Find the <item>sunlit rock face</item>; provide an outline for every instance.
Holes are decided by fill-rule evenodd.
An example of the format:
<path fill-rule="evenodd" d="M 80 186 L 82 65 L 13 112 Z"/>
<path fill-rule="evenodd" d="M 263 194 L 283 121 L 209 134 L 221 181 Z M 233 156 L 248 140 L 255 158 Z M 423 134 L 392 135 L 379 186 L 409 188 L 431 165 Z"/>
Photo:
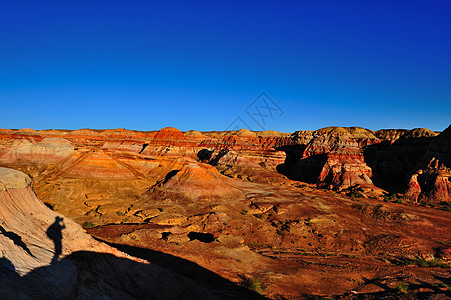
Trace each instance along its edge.
<path fill-rule="evenodd" d="M 55 138 L 47 137 L 49 138 L 44 138 L 39 142 L 35 144 L 33 140 L 23 139 L 13 140 L 10 146 L 6 149 L 4 149 L 5 153 L 2 155 L 1 160 L 4 163 L 18 163 L 25 162 L 30 160 L 42 163 L 47 163 L 57 161 L 74 154 L 74 147 L 68 140 L 61 138 Z"/>
<path fill-rule="evenodd" d="M 406 191 L 406 195 L 409 199 L 423 203 L 437 203 L 450 201 L 451 197 L 451 183 L 450 179 L 451 175 L 451 126 L 450 126 L 440 134 L 433 138 L 422 158 L 419 162 L 416 169 L 411 176 L 409 181 L 409 185 Z"/>
<path fill-rule="evenodd" d="M 6 168 L 0 168 L 0 208 L 1 232 L 0 236 L 1 266 L 10 274 L 11 286 L 1 286 L 5 289 L 11 288 L 10 293 L 17 292 L 29 296 L 45 294 L 48 287 L 55 295 L 67 296 L 72 293 L 77 283 L 77 268 L 75 263 L 70 260 L 59 261 L 65 257 L 75 252 L 84 250 L 111 254 L 119 257 L 130 258 L 129 256 L 95 240 L 89 235 L 85 233 L 81 226 L 60 214 L 52 211 L 37 198 L 31 187 L 31 179 L 22 172 Z M 13 278 L 16 276 L 24 276 L 23 279 Z M 34 272 L 41 268 L 42 272 Z"/>
<path fill-rule="evenodd" d="M 22 172 L 6 168 L 0 168 L 0 293 L 3 299 L 96 299 L 108 296 L 114 299 L 179 299 L 183 298 L 218 299 L 214 293 L 191 280 L 176 273 L 160 267 L 145 260 L 133 257 L 94 239 L 77 224 L 68 218 L 51 210 L 37 198 L 31 187 L 31 179 Z M 231 298 L 248 297 L 252 298 L 252 294 L 242 291 Z"/>
<path fill-rule="evenodd" d="M 427 129 L 421 128 L 410 130 L 381 130 L 376 132 L 358 127 L 329 127 L 313 131 L 297 131 L 293 134 L 270 131 L 253 132 L 245 129 L 227 132 L 205 132 L 189 131 L 184 133 L 175 128 L 167 127 L 158 131 L 141 132 L 122 129 L 106 130 L 95 130 L 85 129 L 72 131 L 56 130 L 35 131 L 30 129 L 20 130 L 0 130 L 0 165 L 21 170 L 33 177 L 38 195 L 48 199 L 68 197 L 78 204 L 81 200 L 108 202 L 116 191 L 115 198 L 135 198 L 164 178 L 171 171 L 180 170 L 181 166 L 173 166 L 175 161 L 189 161 L 193 164 L 205 163 L 213 166 L 221 173 L 229 177 L 258 182 L 277 180 L 281 174 L 295 180 L 339 191 L 357 188 L 369 196 L 379 196 L 386 192 L 406 192 L 409 199 L 435 202 L 447 198 L 446 168 L 450 168 L 447 131 L 439 135 Z M 124 188 L 131 186 L 139 192 L 121 192 L 112 186 Z M 101 195 L 97 192 L 101 186 L 111 190 Z M 417 190 L 417 180 L 423 192 L 408 191 L 409 187 Z M 433 168 L 441 170 L 439 178 L 435 178 Z M 436 166 L 430 163 L 433 158 L 441 162 Z M 422 170 L 422 174 L 410 179 L 418 170 Z M 68 186 L 72 186 L 71 191 L 66 190 Z"/>
<path fill-rule="evenodd" d="M 361 186 L 365 188 L 374 187 L 371 180 L 372 174 L 371 168 L 366 165 L 362 149 L 363 146 L 369 145 L 380 142 L 374 135 L 372 131 L 361 128 L 351 128 L 331 127 L 318 130 L 314 132 L 312 138 L 308 143 L 300 158 L 293 167 L 291 176 L 303 178 L 312 182 L 334 189 L 341 190 L 357 185 Z"/>
<path fill-rule="evenodd" d="M 66 256 L 75 251 L 85 249 L 94 249 L 97 247 L 104 250 L 109 248 L 97 242 L 84 232 L 82 228 L 70 219 L 65 219 L 62 215 L 52 211 L 39 200 L 31 188 L 31 180 L 28 176 L 21 172 L 5 168 L 0 168 L 0 198 L 1 204 L 0 213 L 1 225 L 4 232 L 11 233 L 0 235 L 1 246 L 3 255 L 16 267 L 16 271 L 21 275 L 23 275 L 38 267 L 49 265 L 56 255 Z M 59 242 L 65 246 L 61 248 L 60 254 L 55 252 L 55 242 L 48 235 L 48 230 L 57 219 L 62 221 L 60 226 L 64 226 L 64 234 Z"/>
<path fill-rule="evenodd" d="M 96 295 L 105 289 L 120 298 L 139 298 L 139 293 L 162 299 L 188 291 L 195 297 L 215 297 L 219 293 L 206 286 L 210 280 L 204 280 L 200 286 L 185 278 L 194 268 L 182 259 L 196 263 L 195 269 L 206 278 L 214 277 L 207 269 L 220 276 L 228 286 L 256 277 L 267 284 L 265 295 L 275 298 L 282 294 L 285 298 L 300 298 L 299 286 L 305 287 L 307 294 L 320 290 L 322 295 L 340 295 L 360 286 L 348 278 L 371 278 L 403 271 L 404 267 L 382 262 L 387 254 L 391 260 L 406 259 L 449 260 L 449 247 L 444 243 L 449 237 L 449 212 L 440 210 L 449 198 L 449 128 L 439 135 L 426 129 L 374 131 L 361 128 L 328 127 L 315 131 L 297 131 L 291 134 L 272 131 L 185 132 L 169 127 L 158 131 L 140 132 L 122 129 L 106 130 L 0 130 L 0 167 L 4 167 L 0 187 L 2 206 L 0 213 L 2 232 L 0 239 L 3 270 L 9 274 L 1 289 L 10 289 L 8 282 L 41 282 L 35 280 L 54 280 L 62 299 L 71 295 Z M 132 246 L 137 256 L 144 249 L 163 252 L 173 257 L 151 254 L 172 267 L 182 265 L 175 273 L 167 272 L 92 239 L 80 226 L 101 240 Z M 41 274 L 57 273 L 63 267 L 70 272 L 58 278 Z M 439 205 L 433 209 L 419 207 L 418 203 Z M 123 281 L 124 291 L 116 286 Z M 158 285 L 166 288 L 156 293 Z M 388 196 L 397 198 L 387 202 Z"/>

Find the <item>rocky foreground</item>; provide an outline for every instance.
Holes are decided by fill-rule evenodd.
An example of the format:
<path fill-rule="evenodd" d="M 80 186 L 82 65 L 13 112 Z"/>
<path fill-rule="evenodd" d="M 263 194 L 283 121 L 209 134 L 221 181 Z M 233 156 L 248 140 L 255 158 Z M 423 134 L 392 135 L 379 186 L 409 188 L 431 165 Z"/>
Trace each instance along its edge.
<path fill-rule="evenodd" d="M 115 299 L 132 298 L 252 298 L 262 294 L 271 298 L 307 298 L 317 296 L 333 296 L 345 298 L 380 297 L 434 298 L 450 296 L 451 209 L 451 126 L 439 134 L 428 129 L 371 131 L 363 128 L 330 127 L 314 131 L 300 131 L 290 134 L 271 131 L 255 132 L 244 130 L 229 132 L 182 132 L 172 127 L 153 132 L 141 132 L 124 130 L 0 130 L 0 166 L 10 169 L 0 169 L 1 274 L 7 276 L 0 284 L 0 293 L 11 296 L 19 290 L 31 298 L 46 292 L 65 298 L 105 295 Z M 48 234 L 48 229 L 53 225 L 61 235 Z M 257 293 L 247 292 L 239 286 L 246 286 Z M 140 277 L 153 282 L 144 286 Z M 96 240 L 84 232 L 83 226 Z"/>

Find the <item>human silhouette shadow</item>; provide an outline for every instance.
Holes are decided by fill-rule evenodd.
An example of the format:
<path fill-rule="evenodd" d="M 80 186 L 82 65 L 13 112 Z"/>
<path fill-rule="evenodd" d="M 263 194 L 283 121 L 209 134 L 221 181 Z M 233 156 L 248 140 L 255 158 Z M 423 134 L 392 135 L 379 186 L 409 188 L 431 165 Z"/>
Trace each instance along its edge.
<path fill-rule="evenodd" d="M 1 225 L 0 228 L 0 233 L 14 242 L 14 244 L 20 247 L 30 255 L 34 257 L 30 250 L 24 242 L 23 242 L 21 237 L 15 233 L 10 231 L 6 231 Z"/>
<path fill-rule="evenodd" d="M 56 217 L 55 218 L 55 222 L 51 225 L 48 228 L 46 233 L 49 238 L 53 241 L 55 250 L 54 255 L 52 259 L 52 263 L 59 260 L 59 257 L 62 253 L 62 231 L 65 227 L 64 223 L 63 222 L 63 218 L 62 218 L 58 216 Z"/>
<path fill-rule="evenodd" d="M 55 252 L 51 263 L 34 269 L 22 276 L 17 273 L 13 264 L 8 258 L 0 258 L 0 299 L 9 299 L 100 299 L 107 295 L 112 299 L 209 299 L 267 299 L 252 291 L 246 289 L 192 262 L 160 252 L 129 246 L 119 250 L 126 250 L 130 254 L 137 254 L 137 257 L 145 259 L 151 263 L 138 262 L 130 259 L 109 254 L 86 251 L 79 251 L 60 258 L 62 251 L 62 231 L 65 227 L 62 217 L 57 216 L 45 233 L 55 243 Z M 16 294 L 20 292 L 20 297 Z"/>

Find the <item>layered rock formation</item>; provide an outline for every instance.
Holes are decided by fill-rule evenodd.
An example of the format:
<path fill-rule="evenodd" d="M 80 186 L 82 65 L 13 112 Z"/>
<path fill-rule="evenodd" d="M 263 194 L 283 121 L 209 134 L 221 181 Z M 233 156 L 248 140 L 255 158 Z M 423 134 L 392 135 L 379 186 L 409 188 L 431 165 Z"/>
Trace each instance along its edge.
<path fill-rule="evenodd" d="M 437 203 L 450 201 L 451 197 L 451 182 L 449 178 L 451 177 L 451 126 L 432 140 L 422 158 L 416 166 L 416 169 L 411 176 L 409 182 L 408 187 L 405 193 L 408 198 L 415 201 L 430 203 Z"/>
<path fill-rule="evenodd" d="M 100 131 L 87 129 L 71 131 L 0 130 L 0 165 L 18 168 L 37 178 L 44 172 L 62 172 L 66 178 L 84 173 L 91 178 L 119 178 L 133 180 L 145 178 L 147 173 L 154 173 L 155 163 L 149 157 L 170 159 L 177 158 L 193 159 L 211 164 L 224 174 L 230 177 L 264 182 L 273 179 L 276 170 L 292 179 L 340 191 L 358 188 L 368 196 L 380 196 L 385 192 L 406 192 L 409 199 L 425 201 L 446 201 L 446 189 L 439 188 L 442 197 L 429 192 L 418 193 L 418 176 L 423 186 L 434 184 L 434 176 L 413 174 L 425 171 L 433 157 L 440 161 L 441 174 L 446 174 L 443 168 L 450 168 L 446 131 L 438 137 L 436 133 L 424 128 L 410 130 L 381 130 L 376 132 L 358 127 L 343 128 L 339 127 L 329 127 L 314 131 L 300 131 L 290 134 L 271 131 L 253 132 L 244 129 L 230 132 L 201 132 L 192 131 L 185 133 L 170 127 L 155 132 L 139 132 L 122 129 Z M 424 174 L 434 173 L 430 170 Z M 441 186 L 448 185 L 442 182 Z"/>
<path fill-rule="evenodd" d="M 0 168 L 0 197 L 1 205 L 0 216 L 3 235 L 0 235 L 2 253 L 16 268 L 16 270 L 21 276 L 38 267 L 49 265 L 53 260 L 58 260 L 59 256 L 66 256 L 76 251 L 90 249 L 101 252 L 127 257 L 114 249 L 98 242 L 84 232 L 81 227 L 70 219 L 65 219 L 62 215 L 49 210 L 36 196 L 31 188 L 31 180 L 28 176 L 21 172 L 5 168 Z M 51 230 L 54 226 L 59 233 L 55 232 L 53 237 Z M 64 235 L 61 234 L 64 229 Z"/>
<path fill-rule="evenodd" d="M 287 163 L 285 172 L 292 178 L 314 183 L 319 183 L 319 185 L 339 190 L 345 189 L 357 185 L 367 189 L 375 188 L 370 178 L 372 177 L 372 170 L 365 164 L 362 147 L 371 144 L 380 142 L 371 131 L 360 128 L 349 128 L 331 127 L 315 131 L 299 158 L 295 163 L 291 162 L 291 166 Z M 301 140 L 298 133 L 296 137 L 297 141 Z"/>
<path fill-rule="evenodd" d="M 31 179 L 21 172 L 5 168 L 0 168 L 0 293 L 4 299 L 94 299 L 106 297 L 116 299 L 175 299 L 188 298 L 211 299 L 223 298 L 221 287 L 210 290 L 179 274 L 143 260 L 128 255 L 110 246 L 95 240 L 73 221 L 47 208 L 35 195 L 31 187 Z M 228 298 L 256 297 L 242 289 L 228 286 Z"/>
<path fill-rule="evenodd" d="M 166 193 L 172 193 L 170 192 L 181 194 L 192 200 L 196 201 L 200 198 L 213 198 L 217 197 L 226 198 L 238 198 L 243 195 L 239 188 L 245 186 L 244 183 L 230 179 L 221 175 L 216 168 L 207 164 L 198 164 L 190 161 L 184 163 L 180 170 L 175 170 L 168 174 L 163 182 L 158 188 L 159 191 L 163 191 Z"/>
<path fill-rule="evenodd" d="M 3 295 L 20 295 L 24 298 L 47 295 L 57 298 L 66 298 L 75 293 L 77 278 L 77 270 L 76 263 L 70 260 L 59 260 L 81 250 L 104 253 L 141 262 L 145 261 L 133 258 L 113 248 L 94 240 L 90 235 L 86 234 L 78 224 L 60 214 L 53 212 L 37 199 L 31 188 L 31 179 L 21 172 L 5 168 L 0 168 L 0 207 L 1 232 L 0 236 L 1 262 L 0 267 L 7 271 L 7 276 L 2 276 L 0 290 Z M 41 267 L 42 272 L 31 273 Z M 26 276 L 21 279 L 17 276 Z"/>
<path fill-rule="evenodd" d="M 19 196 L 28 201 L 19 204 L 39 207 L 30 216 L 22 212 L 17 219 L 9 213 L 15 206 L 6 209 L 0 243 L 8 254 L 2 262 L 10 279 L 2 288 L 7 291 L 9 282 L 22 282 L 18 274 L 55 272 L 58 264 L 52 262 L 55 253 L 77 275 L 63 280 L 66 292 L 60 295 L 99 295 L 95 292 L 137 298 L 179 297 L 184 289 L 193 297 L 240 298 L 243 294 L 231 281 L 245 285 L 257 278 L 266 284 L 265 296 L 302 297 L 301 292 L 313 295 L 337 295 L 367 286 L 370 291 L 376 288 L 348 279 L 375 278 L 399 272 L 407 277 L 405 268 L 394 264 L 402 260 L 449 261 L 449 212 L 416 206 L 381 201 L 384 193 L 405 191 L 412 201 L 428 202 L 449 201 L 449 128 L 439 135 L 425 129 L 373 131 L 360 128 L 329 127 L 315 131 L 298 131 L 293 133 L 237 131 L 225 132 L 182 132 L 172 127 L 152 132 L 139 132 L 122 129 L 110 130 L 0 130 L 0 165 L 22 171 L 31 177 L 8 171 L 5 178 L 18 176 L 23 182 L 17 186 L 12 179 L 3 180 L 0 189 L 7 191 L 2 201 Z M 163 271 L 151 264 L 134 259 L 90 238 L 71 219 L 87 228 L 92 235 L 110 242 L 134 247 L 121 249 L 148 261 L 159 262 L 176 273 Z M 61 254 L 46 232 L 48 228 L 62 226 L 57 218 L 64 218 L 66 228 L 62 229 Z M 409 268 L 421 281 L 437 284 L 437 279 L 422 269 Z M 142 282 L 155 282 L 163 287 L 176 286 L 174 293 L 156 291 L 154 286 L 145 287 Z M 31 181 L 39 198 L 56 212 L 51 211 L 38 201 L 29 186 Z M 207 278 L 216 276 L 206 268 L 223 277 L 212 282 Z M 22 230 L 22 225 L 36 228 L 37 232 Z M 109 268 L 121 270 L 117 275 L 108 273 Z M 76 241 L 66 240 L 66 232 L 74 236 Z M 182 259 L 197 262 L 195 266 Z M 162 276 L 160 280 L 148 276 Z"/>

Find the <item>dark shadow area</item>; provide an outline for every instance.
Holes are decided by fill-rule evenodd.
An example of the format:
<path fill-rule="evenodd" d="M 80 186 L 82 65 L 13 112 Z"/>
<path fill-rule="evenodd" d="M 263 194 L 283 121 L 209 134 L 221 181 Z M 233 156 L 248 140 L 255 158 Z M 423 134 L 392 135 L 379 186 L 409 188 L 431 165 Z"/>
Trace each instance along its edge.
<path fill-rule="evenodd" d="M 219 162 L 219 160 L 227 154 L 228 154 L 229 150 L 227 149 L 222 149 L 216 156 L 209 161 L 209 164 L 213 166 L 217 166 Z"/>
<path fill-rule="evenodd" d="M 161 235 L 162 235 L 162 239 L 164 240 L 168 240 L 168 237 L 173 233 L 169 232 L 162 232 Z"/>
<path fill-rule="evenodd" d="M 112 245 L 124 252 L 151 262 L 150 264 L 135 261 L 125 258 L 120 258 L 110 254 L 85 251 L 75 252 L 68 256 L 54 262 L 50 265 L 37 268 L 22 277 L 16 272 L 13 264 L 7 258 L 0 258 L 0 293 L 2 299 L 32 298 L 37 299 L 102 299 L 106 297 L 114 299 L 267 299 L 252 291 L 246 289 L 192 262 L 159 252 L 135 247 L 119 245 Z"/>
<path fill-rule="evenodd" d="M 212 155 L 214 151 L 215 150 L 201 149 L 197 154 L 198 159 L 203 162 L 205 161 L 209 161 L 210 160 Z"/>
<path fill-rule="evenodd" d="M 146 149 L 149 144 L 148 143 L 144 143 L 146 144 L 143 144 L 142 148 L 139 152 L 140 155 L 145 149 Z"/>
<path fill-rule="evenodd" d="M 402 277 L 397 277 L 392 280 L 399 283 L 394 288 L 389 286 L 387 283 L 381 283 L 387 281 L 377 278 L 373 279 L 369 279 L 362 277 L 365 285 L 369 285 L 371 284 L 380 287 L 383 291 L 371 293 L 361 293 L 354 295 L 349 299 L 380 299 L 384 298 L 393 299 L 397 299 L 401 295 L 410 295 L 405 299 L 430 299 L 431 296 L 436 295 L 451 296 L 450 291 L 442 288 L 448 286 L 450 279 L 433 276 L 440 281 L 440 284 L 434 284 L 417 279 L 418 283 L 409 282 L 408 278 Z M 430 291 L 424 291 L 426 290 L 432 290 Z"/>
<path fill-rule="evenodd" d="M 292 180 L 300 181 L 308 183 L 317 183 L 320 174 L 327 160 L 327 154 L 323 154 L 313 155 L 306 158 L 302 158 L 303 153 L 307 145 L 288 145 L 281 147 L 277 148 L 278 151 L 283 151 L 286 153 L 286 157 L 284 163 L 277 166 L 276 169 L 279 173 L 284 175 L 288 178 Z"/>
<path fill-rule="evenodd" d="M 444 277 L 437 275 L 433 275 L 435 279 L 440 281 L 445 286 L 446 286 L 450 287 L 451 285 L 451 277 Z M 449 294 L 447 295 L 451 296 L 451 289 L 448 290 Z"/>
<path fill-rule="evenodd" d="M 393 292 L 396 290 L 386 285 L 388 284 L 381 283 L 379 279 L 369 279 L 362 276 L 362 278 L 364 282 L 365 285 L 372 284 L 377 286 L 383 289 L 385 293 L 386 292 Z"/>
<path fill-rule="evenodd" d="M 53 241 L 55 250 L 54 252 L 54 256 L 52 260 L 52 262 L 57 261 L 62 253 L 62 231 L 65 227 L 64 223 L 63 222 L 63 218 L 56 216 L 55 219 L 54 223 L 51 224 L 47 230 L 46 235 Z"/>
<path fill-rule="evenodd" d="M 109 243 L 105 241 L 96 238 L 96 239 L 132 256 L 144 259 L 154 264 L 173 271 L 183 276 L 191 279 L 198 284 L 211 291 L 220 299 L 266 299 L 266 298 L 252 291 L 246 289 L 232 282 L 209 270 L 204 268 L 193 262 L 165 253 L 148 249 L 118 244 Z"/>
<path fill-rule="evenodd" d="M 296 167 L 291 173 L 291 177 L 295 180 L 313 184 L 317 183 L 322 170 L 327 160 L 327 154 L 319 154 L 317 155 L 313 155 L 303 159 L 300 159 L 298 163 L 297 162 Z"/>
<path fill-rule="evenodd" d="M 406 188 L 411 175 L 420 168 L 424 168 L 431 158 L 426 157 L 427 150 L 431 142 L 435 138 L 427 137 L 422 137 L 418 138 L 401 138 L 392 143 L 388 141 L 384 141 L 380 143 L 366 146 L 363 148 L 364 162 L 372 169 L 373 175 L 372 180 L 374 185 L 383 189 L 391 193 L 402 193 Z"/>
<path fill-rule="evenodd" d="M 30 250 L 24 242 L 23 242 L 21 237 L 15 233 L 11 231 L 6 231 L 1 225 L 0 227 L 0 234 L 4 235 L 4 236 L 13 241 L 13 243 L 21 248 L 25 251 L 30 255 L 34 257 Z"/>
<path fill-rule="evenodd" d="M 48 203 L 44 202 L 43 202 L 45 206 L 46 206 L 53 211 L 54 211 L 54 206 Z"/>
<path fill-rule="evenodd" d="M 215 239 L 214 235 L 210 233 L 191 232 L 188 235 L 189 238 L 192 242 L 192 240 L 196 240 L 200 241 L 204 243 L 210 243 L 214 241 Z"/>
<path fill-rule="evenodd" d="M 197 155 L 198 159 L 202 162 L 207 163 L 213 166 L 217 166 L 219 162 L 220 159 L 226 155 L 229 151 L 228 149 L 224 149 L 220 150 L 218 154 L 216 156 L 212 157 L 215 150 L 209 150 L 205 148 L 201 150 L 197 153 Z"/>
<path fill-rule="evenodd" d="M 286 155 L 285 158 L 284 163 L 277 166 L 276 168 L 278 172 L 279 173 L 284 175 L 288 177 L 291 172 L 296 164 L 302 156 L 303 153 L 306 147 L 305 145 L 286 145 L 288 146 L 283 146 L 276 149 L 278 151 L 284 151 Z"/>
<path fill-rule="evenodd" d="M 10 275 L 15 275 L 19 276 L 15 273 L 15 268 L 13 264 L 6 258 L 5 257 L 1 257 L 0 260 L 0 274 L 7 276 Z M 3 277 L 2 275 L 1 277 Z"/>
<path fill-rule="evenodd" d="M 168 179 L 169 180 L 177 174 L 180 170 L 173 170 L 169 172 L 168 172 L 164 179 L 163 184 L 167 183 Z"/>
<path fill-rule="evenodd" d="M 220 291 L 206 287 L 190 278 L 181 276 L 154 263 L 149 264 L 137 262 L 124 258 L 119 258 L 113 255 L 86 251 L 80 251 L 72 254 L 50 265 L 37 268 L 22 277 L 17 274 L 11 262 L 4 258 L 0 260 L 0 273 L 3 277 L 0 281 L 0 292 L 3 299 L 31 298 L 36 299 L 103 299 L 107 297 L 111 299 L 220 299 L 251 299 L 253 295 L 248 297 L 249 293 L 245 290 L 240 293 L 236 292 L 232 289 Z"/>
<path fill-rule="evenodd" d="M 345 299 L 349 300 L 354 299 L 447 299 L 451 296 L 451 292 L 447 289 L 449 280 L 449 278 L 442 278 L 434 276 L 441 282 L 439 283 L 435 283 L 425 282 L 417 279 L 418 283 L 412 283 L 408 278 L 401 276 L 390 279 L 391 286 L 390 287 L 387 278 L 381 279 L 382 278 L 369 279 L 362 276 L 363 282 L 360 286 L 373 285 L 382 289 L 382 291 L 362 293 L 358 292 L 359 288 L 355 291 L 339 295 L 329 295 L 326 299 Z M 306 299 L 318 299 L 323 297 L 316 295 L 305 294 L 302 296 Z"/>

